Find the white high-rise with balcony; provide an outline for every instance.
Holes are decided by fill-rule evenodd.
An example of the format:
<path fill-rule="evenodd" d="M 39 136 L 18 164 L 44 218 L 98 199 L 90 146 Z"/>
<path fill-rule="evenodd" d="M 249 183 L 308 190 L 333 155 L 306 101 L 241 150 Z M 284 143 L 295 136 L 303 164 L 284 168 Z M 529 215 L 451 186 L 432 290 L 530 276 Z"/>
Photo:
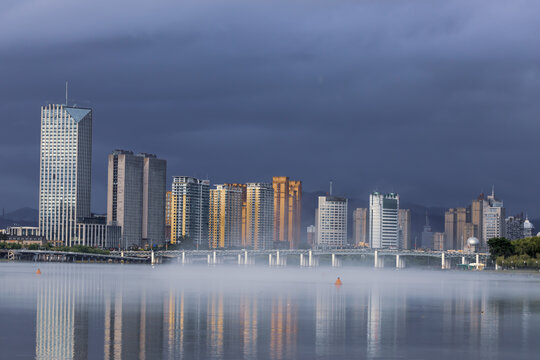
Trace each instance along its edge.
<path fill-rule="evenodd" d="M 226 185 L 216 185 L 216 188 L 210 190 L 209 236 L 209 248 L 221 248 L 240 247 L 242 244 L 241 240 L 242 226 L 242 191 L 240 188 Z"/>
<path fill-rule="evenodd" d="M 257 250 L 271 249 L 273 247 L 274 231 L 274 192 L 272 184 L 262 183 L 247 183 L 246 190 L 246 245 Z"/>
<path fill-rule="evenodd" d="M 399 225 L 398 221 L 399 205 L 399 195 L 392 193 L 384 195 L 374 191 L 370 196 L 369 221 L 369 244 L 371 248 L 396 248 L 400 247 L 399 236 Z"/>
<path fill-rule="evenodd" d="M 345 198 L 334 196 L 319 196 L 318 200 L 317 223 L 317 246 L 322 248 L 331 247 L 341 247 L 347 245 L 347 218 L 348 200 Z"/>
<path fill-rule="evenodd" d="M 92 138 L 92 110 L 51 104 L 41 108 L 40 180 L 39 203 L 39 222 L 40 234 L 48 240 L 58 242 L 68 246 L 72 246 L 72 241 L 75 236 L 77 219 L 90 217 L 91 181 Z"/>

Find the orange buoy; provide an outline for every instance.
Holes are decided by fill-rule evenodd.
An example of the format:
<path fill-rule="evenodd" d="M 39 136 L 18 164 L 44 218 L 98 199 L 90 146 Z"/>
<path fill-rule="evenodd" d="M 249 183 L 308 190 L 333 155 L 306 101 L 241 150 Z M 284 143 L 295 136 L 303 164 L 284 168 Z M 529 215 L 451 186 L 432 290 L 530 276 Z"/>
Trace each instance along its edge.
<path fill-rule="evenodd" d="M 341 282 L 340 278 L 339 276 L 335 282 L 336 287 L 337 286 L 341 286 L 342 284 L 342 280 Z"/>
<path fill-rule="evenodd" d="M 38 268 L 36 272 L 37 275 L 41 275 L 41 272 L 39 268 Z"/>

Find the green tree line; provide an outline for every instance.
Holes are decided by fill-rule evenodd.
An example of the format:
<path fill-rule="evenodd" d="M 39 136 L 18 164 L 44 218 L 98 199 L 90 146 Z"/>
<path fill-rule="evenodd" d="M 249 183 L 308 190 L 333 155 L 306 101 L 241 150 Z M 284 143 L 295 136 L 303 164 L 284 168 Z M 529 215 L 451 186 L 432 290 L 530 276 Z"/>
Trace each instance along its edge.
<path fill-rule="evenodd" d="M 488 244 L 490 249 L 490 253 L 493 260 L 496 261 L 497 265 L 508 268 L 527 269 L 540 269 L 540 237 L 532 237 L 516 240 L 509 240 L 503 237 L 488 240 Z"/>
<path fill-rule="evenodd" d="M 16 249 L 39 250 L 46 250 L 66 252 L 77 252 L 82 253 L 101 254 L 105 255 L 111 253 L 107 250 L 105 250 L 81 245 L 68 247 L 69 246 L 52 246 L 48 244 L 42 245 L 35 244 L 31 244 L 24 246 L 19 243 L 8 243 L 4 241 L 0 241 L 0 249 Z"/>

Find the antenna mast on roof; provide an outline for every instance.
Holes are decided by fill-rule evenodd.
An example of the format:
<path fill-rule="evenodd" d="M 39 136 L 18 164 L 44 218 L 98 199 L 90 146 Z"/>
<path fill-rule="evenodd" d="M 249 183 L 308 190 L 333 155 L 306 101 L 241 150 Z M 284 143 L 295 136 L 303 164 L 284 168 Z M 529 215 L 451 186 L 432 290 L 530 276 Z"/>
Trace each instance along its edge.
<path fill-rule="evenodd" d="M 68 81 L 66 81 L 65 90 L 65 104 L 67 108 L 68 105 Z"/>

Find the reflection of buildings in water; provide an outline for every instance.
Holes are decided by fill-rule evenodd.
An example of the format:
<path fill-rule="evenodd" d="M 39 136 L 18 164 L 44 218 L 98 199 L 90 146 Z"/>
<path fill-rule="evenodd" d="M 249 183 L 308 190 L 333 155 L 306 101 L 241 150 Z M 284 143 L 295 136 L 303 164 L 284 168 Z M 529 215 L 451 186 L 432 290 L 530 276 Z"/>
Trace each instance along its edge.
<path fill-rule="evenodd" d="M 172 292 L 166 297 L 164 307 L 165 311 L 164 317 L 167 353 L 171 356 L 175 355 L 185 359 L 198 358 L 221 358 L 240 353 L 244 359 L 255 359 L 261 356 L 259 345 L 268 341 L 270 353 L 262 355 L 275 359 L 296 358 L 298 319 L 298 306 L 292 303 L 290 298 L 279 296 L 272 296 L 268 299 L 256 293 L 227 296 L 220 292 L 204 294 L 195 294 L 188 296 L 181 291 L 178 293 Z M 263 317 L 258 314 L 261 310 Z"/>
<path fill-rule="evenodd" d="M 367 328 L 369 304 L 369 291 L 363 291 L 360 293 L 355 293 L 352 297 L 350 301 L 347 301 L 346 318 L 346 329 L 345 331 L 346 341 L 349 351 L 351 343 L 356 349 L 355 355 L 359 349 L 365 350 L 367 342 Z"/>
<path fill-rule="evenodd" d="M 38 291 L 36 326 L 36 359 L 72 359 L 74 355 L 74 333 L 75 329 L 74 308 L 74 294 L 68 279 L 56 280 L 49 278 L 44 278 Z M 61 281 L 63 284 L 56 284 Z"/>
<path fill-rule="evenodd" d="M 531 311 L 530 307 L 529 298 L 523 298 L 522 303 L 521 327 L 522 332 L 521 336 L 522 340 L 522 345 L 524 349 L 527 349 L 529 337 L 531 333 L 529 332 L 529 328 L 531 316 Z"/>
<path fill-rule="evenodd" d="M 286 347 L 285 358 L 296 358 L 296 348 L 298 332 L 298 305 L 292 301 L 291 297 L 287 297 L 287 301 L 286 306 L 287 306 L 286 317 L 285 340 Z"/>
<path fill-rule="evenodd" d="M 183 345 L 185 337 L 185 322 L 184 309 L 185 303 L 183 290 L 178 295 L 172 290 L 170 290 L 168 298 L 165 298 L 164 305 L 164 319 L 167 332 L 166 341 L 167 339 L 167 350 L 168 354 L 175 354 L 173 353 L 184 354 L 184 349 Z"/>
<path fill-rule="evenodd" d="M 379 356 L 381 345 L 381 326 L 382 328 L 381 309 L 382 306 L 381 301 L 381 297 L 378 288 L 375 286 L 370 289 L 369 296 L 368 314 L 367 323 L 367 356 L 370 358 Z"/>
<path fill-rule="evenodd" d="M 499 343 L 499 323 L 500 319 L 499 312 L 498 303 L 493 301 L 488 300 L 489 296 L 488 289 L 477 282 L 471 282 L 465 287 L 459 287 L 453 288 L 448 292 L 444 298 L 441 310 L 442 314 L 442 320 L 443 338 L 450 343 L 457 343 L 462 342 L 468 345 L 470 350 L 477 353 L 483 351 L 488 351 L 496 353 Z"/>
<path fill-rule="evenodd" d="M 241 305 L 240 313 L 243 321 L 242 324 L 243 346 L 243 354 L 245 359 L 257 359 L 258 324 L 257 309 L 257 298 L 253 295 L 243 295 L 240 301 Z"/>
<path fill-rule="evenodd" d="M 105 295 L 104 322 L 104 359 L 147 359 L 160 358 L 162 354 L 163 328 L 163 320 L 161 302 L 154 298 L 143 289 L 139 296 L 125 296 L 122 288 L 118 288 L 114 295 L 109 294 Z"/>
<path fill-rule="evenodd" d="M 478 302 L 481 305 L 478 313 L 480 318 L 480 338 L 482 347 L 496 352 L 499 344 L 499 316 L 497 304 L 492 300 L 488 300 L 490 297 L 486 286 L 481 286 L 481 296 Z"/>
<path fill-rule="evenodd" d="M 217 357 L 219 358 L 223 356 L 223 340 L 224 324 L 223 301 L 223 294 L 211 293 L 207 306 L 207 334 L 210 356 L 214 358 Z"/>
<path fill-rule="evenodd" d="M 296 347 L 298 324 L 297 314 L 298 310 L 296 304 L 293 304 L 290 297 L 284 299 L 282 295 L 278 295 L 272 299 L 271 308 L 270 331 L 270 358 L 274 359 L 295 358 L 296 356 Z"/>
<path fill-rule="evenodd" d="M 163 317 L 166 334 L 167 355 L 171 358 L 189 359 L 196 358 L 205 358 L 207 348 L 210 344 L 207 341 L 208 321 L 210 317 L 208 314 L 212 311 L 207 298 L 203 295 L 195 293 L 191 296 L 186 295 L 183 290 L 176 291 L 171 289 L 169 296 L 165 297 L 163 305 L 164 312 Z"/>
<path fill-rule="evenodd" d="M 36 359 L 86 359 L 88 355 L 88 304 L 92 299 L 86 291 L 86 284 L 82 274 L 78 273 L 70 274 L 54 274 L 57 270 L 51 267 L 49 277 L 42 277 L 37 295 L 36 328 Z"/>
<path fill-rule="evenodd" d="M 317 356 L 327 356 L 332 355 L 329 350 L 335 351 L 339 349 L 343 350 L 345 346 L 346 312 L 346 304 L 345 297 L 338 288 L 318 288 L 316 298 L 315 321 L 315 351 Z"/>

